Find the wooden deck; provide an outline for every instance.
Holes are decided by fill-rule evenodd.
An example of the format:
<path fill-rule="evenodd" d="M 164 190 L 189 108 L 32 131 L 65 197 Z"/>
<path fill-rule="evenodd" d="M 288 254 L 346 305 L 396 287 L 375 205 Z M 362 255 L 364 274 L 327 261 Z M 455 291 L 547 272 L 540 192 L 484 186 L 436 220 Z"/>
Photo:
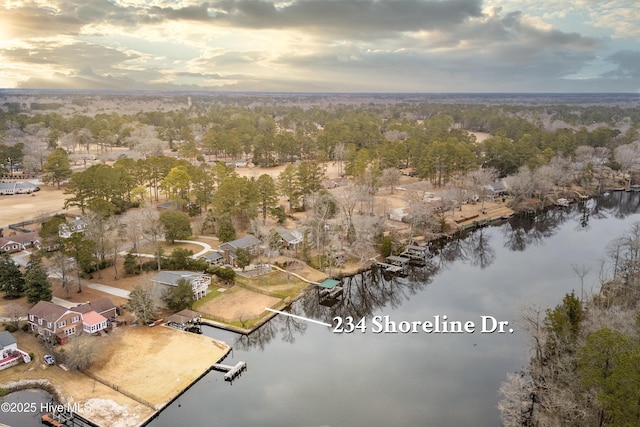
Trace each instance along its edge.
<path fill-rule="evenodd" d="M 212 369 L 225 372 L 224 377 L 225 381 L 231 381 L 241 374 L 241 372 L 247 369 L 247 365 L 245 361 L 240 361 L 234 366 L 222 364 L 214 364 Z"/>
<path fill-rule="evenodd" d="M 467 218 L 459 217 L 461 218 L 456 218 L 456 223 L 463 229 L 469 228 L 478 224 L 485 224 L 492 221 L 500 219 L 507 218 L 511 217 L 514 213 L 510 208 L 504 206 L 500 206 L 495 208 L 485 210 L 484 213 Z"/>

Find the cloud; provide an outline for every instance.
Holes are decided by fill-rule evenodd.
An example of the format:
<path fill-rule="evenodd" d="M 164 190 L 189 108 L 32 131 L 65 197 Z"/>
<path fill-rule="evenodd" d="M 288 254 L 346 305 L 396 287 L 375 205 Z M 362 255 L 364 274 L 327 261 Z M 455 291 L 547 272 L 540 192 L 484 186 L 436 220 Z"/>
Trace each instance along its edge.
<path fill-rule="evenodd" d="M 12 39 L 19 39 L 39 37 L 46 37 L 56 35 L 79 35 L 85 26 L 99 22 L 108 22 L 124 26 L 134 26 L 140 21 L 149 20 L 145 18 L 144 9 L 133 7 L 125 7 L 106 0 L 85 1 L 81 0 L 56 0 L 44 3 L 32 0 L 23 2 L 18 6 L 12 6 L 12 2 L 0 7 L 0 19 L 4 29 L 5 36 Z"/>
<path fill-rule="evenodd" d="M 51 85 L 116 88 L 201 88 L 237 90 L 340 91 L 540 91 L 592 89 L 595 80 L 603 87 L 636 89 L 638 52 L 605 37 L 585 34 L 583 26 L 560 26 L 533 13 L 539 5 L 519 0 L 504 0 L 504 7 L 486 8 L 495 0 L 290 0 L 286 1 L 248 0 L 28 0 L 7 2 L 0 6 L 0 59 L 6 67 L 0 75 L 0 86 L 45 87 Z M 584 7 L 583 18 L 601 7 L 595 0 L 577 0 Z M 564 7 L 561 20 L 578 11 L 578 3 L 559 0 Z M 612 9 L 609 3 L 622 7 L 623 0 L 610 0 L 605 8 Z M 586 83 L 586 69 L 593 80 Z"/>
<path fill-rule="evenodd" d="M 451 0 L 446 2 L 431 0 L 424 1 L 416 0 L 354 0 L 350 1 L 330 0 L 298 0 L 279 7 L 273 3 L 257 0 L 230 0 L 217 3 L 219 11 L 209 20 L 233 26 L 258 29 L 267 28 L 295 28 L 322 34 L 331 38 L 349 37 L 362 38 L 373 38 L 410 31 L 442 29 L 461 23 L 472 17 L 481 16 L 481 0 Z"/>
<path fill-rule="evenodd" d="M 636 81 L 640 80 L 640 51 L 635 51 L 625 50 L 623 51 L 619 51 L 609 56 L 610 62 L 616 65 L 616 69 L 605 74 L 606 77 L 612 77 L 622 79 L 636 79 Z"/>

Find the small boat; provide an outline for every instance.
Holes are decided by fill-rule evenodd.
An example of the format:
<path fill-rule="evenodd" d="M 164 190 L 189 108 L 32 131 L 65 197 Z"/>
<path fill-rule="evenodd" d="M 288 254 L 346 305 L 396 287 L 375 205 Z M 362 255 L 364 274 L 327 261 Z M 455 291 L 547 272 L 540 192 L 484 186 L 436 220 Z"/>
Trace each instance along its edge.
<path fill-rule="evenodd" d="M 564 207 L 568 207 L 570 203 L 570 202 L 568 199 L 564 198 L 558 198 L 555 203 L 556 206 Z"/>

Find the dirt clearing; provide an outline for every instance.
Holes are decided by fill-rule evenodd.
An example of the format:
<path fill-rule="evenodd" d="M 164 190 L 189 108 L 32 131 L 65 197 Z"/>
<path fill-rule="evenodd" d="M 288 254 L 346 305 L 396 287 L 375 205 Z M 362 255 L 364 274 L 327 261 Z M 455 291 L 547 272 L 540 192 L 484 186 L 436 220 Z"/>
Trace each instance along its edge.
<path fill-rule="evenodd" d="M 282 300 L 281 299 L 250 291 L 250 290 L 235 286 L 225 292 L 221 295 L 197 307 L 198 311 L 224 320 L 228 322 L 233 322 L 251 319 L 258 317 L 264 312 L 266 307 L 272 307 Z"/>

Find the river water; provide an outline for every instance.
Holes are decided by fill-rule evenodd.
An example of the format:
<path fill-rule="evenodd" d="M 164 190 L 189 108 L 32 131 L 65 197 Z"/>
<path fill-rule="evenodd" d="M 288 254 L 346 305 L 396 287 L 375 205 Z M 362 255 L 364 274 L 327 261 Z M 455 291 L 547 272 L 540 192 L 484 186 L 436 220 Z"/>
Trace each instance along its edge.
<path fill-rule="evenodd" d="M 319 304 L 316 292 L 311 292 L 292 306 L 291 313 L 329 323 L 335 316 L 365 319 L 366 332 L 334 333 L 332 328 L 280 315 L 249 336 L 243 336 L 212 328 L 205 329 L 206 334 L 231 344 L 234 350 L 227 364 L 242 360 L 247 362 L 248 370 L 231 384 L 224 381 L 221 372 L 210 372 L 150 423 L 151 427 L 178 426 L 499 426 L 498 388 L 508 372 L 519 370 L 529 363 L 528 338 L 518 321 L 523 306 L 535 304 L 551 308 L 560 302 L 565 293 L 575 290 L 577 295 L 595 292 L 607 242 L 625 232 L 633 221 L 640 220 L 640 193 L 616 192 L 566 209 L 551 210 L 532 218 L 518 218 L 473 232 L 462 239 L 451 241 L 433 250 L 426 266 L 413 269 L 407 277 L 395 278 L 373 271 L 344 280 L 345 293 L 342 300 L 331 307 Z M 474 333 L 374 333 L 373 316 L 389 316 L 392 321 L 432 321 L 446 315 L 449 321 L 474 322 Z M 481 333 L 482 315 L 509 322 L 504 333 Z M 571 264 L 585 265 L 590 268 L 583 287 Z M 185 348 L 185 364 L 190 354 Z"/>

